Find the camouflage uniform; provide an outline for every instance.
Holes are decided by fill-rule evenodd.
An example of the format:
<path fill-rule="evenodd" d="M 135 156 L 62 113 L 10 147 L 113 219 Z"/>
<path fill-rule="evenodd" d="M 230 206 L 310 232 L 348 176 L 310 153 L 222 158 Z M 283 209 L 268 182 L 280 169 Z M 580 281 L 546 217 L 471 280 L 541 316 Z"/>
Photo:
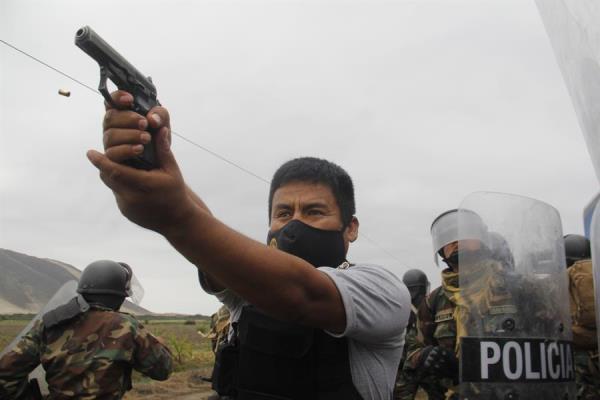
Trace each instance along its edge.
<path fill-rule="evenodd" d="M 404 371 L 404 366 L 406 358 L 406 350 L 410 347 L 416 347 L 417 334 L 416 319 L 416 310 L 413 306 L 411 312 L 406 330 L 404 351 L 400 362 L 393 396 L 394 400 L 412 400 L 415 398 L 418 388 L 418 382 L 415 380 L 413 375 L 408 372 Z"/>
<path fill-rule="evenodd" d="M 577 396 L 577 400 L 595 400 L 600 399 L 600 384 L 599 380 L 600 372 L 598 368 L 598 354 L 588 351 L 575 349 L 574 354 L 575 378 L 576 378 Z"/>
<path fill-rule="evenodd" d="M 583 267 L 591 271 L 592 267 L 591 260 L 586 259 L 578 261 L 569 268 L 570 292 L 570 302 L 571 314 L 573 322 L 573 333 L 574 355 L 575 375 L 578 400 L 585 400 L 600 399 L 600 371 L 598 367 L 598 356 L 597 333 L 594 325 L 586 326 L 581 326 L 577 324 L 577 305 L 574 294 L 576 287 L 573 282 L 574 278 L 573 273 L 577 267 Z"/>
<path fill-rule="evenodd" d="M 220 345 L 227 340 L 230 324 L 230 311 L 226 306 L 222 306 L 218 311 L 211 316 L 211 321 L 209 334 L 206 336 L 211 339 L 213 353 L 215 353 Z"/>
<path fill-rule="evenodd" d="M 438 287 L 429 294 L 419 307 L 417 317 L 417 334 L 415 340 L 406 341 L 406 361 L 403 369 L 405 375 L 409 376 L 413 382 L 417 382 L 427 393 L 429 399 L 445 399 L 445 392 L 454 385 L 451 379 L 425 376 L 418 371 L 418 364 L 423 348 L 430 345 L 438 345 L 454 352 L 456 341 L 456 323 L 453 317 L 455 306 L 447 297 L 442 287 Z"/>
<path fill-rule="evenodd" d="M 154 379 L 163 380 L 168 378 L 172 370 L 172 357 L 170 351 L 152 335 L 131 315 L 93 306 L 89 311 L 50 329 L 46 329 L 42 320 L 38 320 L 33 327 L 21 340 L 14 349 L 0 359 L 0 392 L 11 399 L 27 398 L 25 394 L 29 373 L 41 363 L 46 372 L 46 379 L 50 392 L 48 400 L 57 400 L 77 398 L 83 400 L 106 400 L 121 399 L 125 392 L 131 388 L 131 372 L 132 368 Z"/>
<path fill-rule="evenodd" d="M 409 349 L 414 349 L 419 348 L 417 322 L 417 310 L 411 314 L 405 338 L 405 349 L 400 364 L 395 387 L 393 400 L 412 400 L 416 398 L 419 388 L 428 393 L 428 399 L 434 399 L 443 398 L 443 389 L 437 387 L 437 379 L 433 377 L 423 376 L 418 376 L 414 372 L 410 365 L 406 360 Z"/>

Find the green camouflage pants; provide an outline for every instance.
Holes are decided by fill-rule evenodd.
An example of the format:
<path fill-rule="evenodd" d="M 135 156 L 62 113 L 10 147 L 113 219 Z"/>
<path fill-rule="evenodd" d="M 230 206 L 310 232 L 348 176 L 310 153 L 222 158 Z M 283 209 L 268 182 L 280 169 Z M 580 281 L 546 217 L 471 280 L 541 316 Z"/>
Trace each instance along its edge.
<path fill-rule="evenodd" d="M 592 352 L 582 351 L 575 351 L 574 355 L 575 363 L 575 371 L 577 394 L 577 400 L 587 400 L 600 399 L 600 371 L 598 367 L 598 354 L 593 355 Z"/>
<path fill-rule="evenodd" d="M 427 393 L 427 398 L 430 400 L 442 400 L 446 399 L 446 386 L 438 379 L 432 376 L 423 377 L 418 381 L 414 375 L 405 370 L 401 370 L 398 375 L 394 391 L 394 400 L 414 400 L 419 387 Z"/>

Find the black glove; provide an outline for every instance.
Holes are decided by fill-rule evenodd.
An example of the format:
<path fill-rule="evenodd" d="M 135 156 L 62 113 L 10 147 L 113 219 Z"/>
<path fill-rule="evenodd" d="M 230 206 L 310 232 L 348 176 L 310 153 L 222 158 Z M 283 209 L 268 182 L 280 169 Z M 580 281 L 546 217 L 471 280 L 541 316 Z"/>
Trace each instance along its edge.
<path fill-rule="evenodd" d="M 454 382 L 458 382 L 459 364 L 454 352 L 439 346 L 427 346 L 422 351 L 419 362 L 420 366 L 425 374 L 431 374 L 441 377 L 453 379 Z"/>

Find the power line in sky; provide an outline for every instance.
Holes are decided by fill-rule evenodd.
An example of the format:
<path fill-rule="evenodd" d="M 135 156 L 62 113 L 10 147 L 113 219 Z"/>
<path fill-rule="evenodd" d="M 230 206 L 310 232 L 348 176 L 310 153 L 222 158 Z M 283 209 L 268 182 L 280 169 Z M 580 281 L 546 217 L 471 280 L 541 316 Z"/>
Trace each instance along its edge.
<path fill-rule="evenodd" d="M 257 179 L 268 184 L 270 183 L 268 180 L 260 176 L 217 153 L 209 149 L 174 131 L 170 131 L 176 136 L 199 148 L 217 158 L 252 176 Z M 98 90 L 91 87 L 71 76 L 26 52 L 7 42 L 1 39 L 0 42 L 13 49 L 19 52 L 50 69 L 64 76 L 100 96 L 102 96 Z"/>
<path fill-rule="evenodd" d="M 219 159 L 237 168 L 263 182 L 270 185 L 270 181 L 237 164 L 233 162 L 213 151 L 179 134 L 174 131 L 170 131 L 175 135 L 195 146 L 210 154 Z"/>
<path fill-rule="evenodd" d="M 91 87 L 76 79 L 54 67 L 24 51 L 1 39 L 0 38 L 0 42 L 13 49 L 19 52 L 41 64 L 54 71 L 81 85 L 82 86 L 92 91 L 92 92 L 99 93 L 97 90 Z"/>
<path fill-rule="evenodd" d="M 262 182 L 270 185 L 270 181 L 241 166 L 240 165 L 213 151 L 174 131 L 171 131 L 173 135 L 177 136 L 185 141 L 218 159 L 236 168 Z M 0 42 L 18 52 L 32 59 L 38 63 L 56 72 L 102 97 L 101 93 L 96 89 L 89 86 L 66 73 L 60 70 L 7 42 L 1 39 Z M 363 232 L 361 236 L 365 238 L 373 246 L 379 249 L 388 256 L 402 264 L 402 261 L 372 239 Z"/>

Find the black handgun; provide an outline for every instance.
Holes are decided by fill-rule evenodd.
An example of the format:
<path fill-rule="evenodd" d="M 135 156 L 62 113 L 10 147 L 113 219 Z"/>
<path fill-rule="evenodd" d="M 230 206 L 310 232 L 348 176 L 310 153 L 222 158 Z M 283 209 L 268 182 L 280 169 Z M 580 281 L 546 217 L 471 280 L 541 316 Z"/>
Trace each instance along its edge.
<path fill-rule="evenodd" d="M 78 29 L 75 36 L 75 44 L 99 63 L 100 69 L 100 81 L 98 89 L 109 104 L 114 104 L 111 98 L 106 85 L 108 77 L 119 89 L 128 92 L 134 96 L 133 110 L 145 117 L 150 109 L 160 104 L 157 98 L 156 88 L 150 77 L 146 77 L 141 73 L 88 26 Z M 123 161 L 124 164 L 140 169 L 148 170 L 156 168 L 154 142 L 154 137 L 151 142 L 145 145 L 143 153 L 139 156 Z M 150 131 L 152 137 L 154 132 Z"/>

